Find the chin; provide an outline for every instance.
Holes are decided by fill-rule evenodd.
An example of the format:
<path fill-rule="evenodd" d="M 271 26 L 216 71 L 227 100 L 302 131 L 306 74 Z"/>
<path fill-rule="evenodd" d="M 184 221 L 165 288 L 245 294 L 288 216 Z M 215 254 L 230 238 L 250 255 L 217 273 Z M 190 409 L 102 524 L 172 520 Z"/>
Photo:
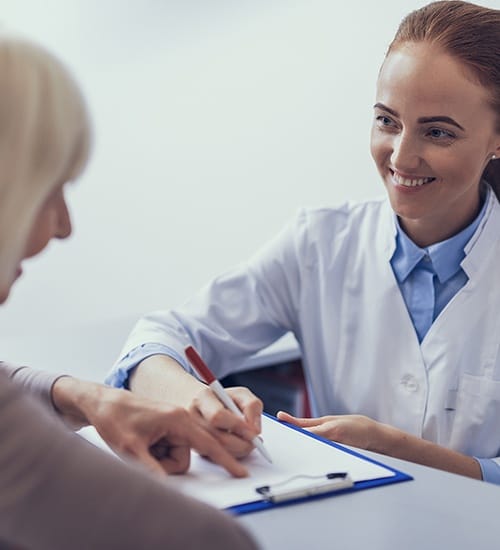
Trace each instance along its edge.
<path fill-rule="evenodd" d="M 13 286 L 15 282 L 19 276 L 19 275 L 16 271 L 16 274 L 14 280 L 10 284 L 4 285 L 0 285 L 0 305 L 5 303 L 8 299 L 10 295 Z"/>
<path fill-rule="evenodd" d="M 418 219 L 424 216 L 428 211 L 428 207 L 412 197 L 403 197 L 397 196 L 389 191 L 388 196 L 391 207 L 397 216 L 410 219 Z"/>
<path fill-rule="evenodd" d="M 10 294 L 10 289 L 6 290 L 0 290 L 0 304 L 4 304 L 7 300 Z"/>

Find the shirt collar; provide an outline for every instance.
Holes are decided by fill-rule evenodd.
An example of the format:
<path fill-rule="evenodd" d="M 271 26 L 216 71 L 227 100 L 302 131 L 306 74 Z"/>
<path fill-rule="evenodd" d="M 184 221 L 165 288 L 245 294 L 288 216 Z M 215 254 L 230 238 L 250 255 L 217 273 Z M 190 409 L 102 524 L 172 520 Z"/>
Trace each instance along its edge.
<path fill-rule="evenodd" d="M 440 282 L 444 283 L 457 273 L 461 268 L 460 264 L 466 255 L 464 248 L 475 232 L 485 214 L 491 189 L 486 185 L 487 192 L 481 210 L 473 222 L 459 233 L 448 239 L 423 248 L 418 247 L 403 231 L 395 214 L 394 215 L 396 227 L 396 247 L 391 259 L 392 268 L 399 283 L 403 283 L 417 265 L 427 256 L 431 258 L 432 267 Z"/>

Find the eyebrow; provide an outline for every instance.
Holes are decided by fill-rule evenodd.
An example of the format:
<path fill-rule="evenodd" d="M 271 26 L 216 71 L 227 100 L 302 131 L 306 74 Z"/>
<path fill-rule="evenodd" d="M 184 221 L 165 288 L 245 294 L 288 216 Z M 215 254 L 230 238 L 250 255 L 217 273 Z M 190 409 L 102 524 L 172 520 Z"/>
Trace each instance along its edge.
<path fill-rule="evenodd" d="M 427 117 L 420 117 L 417 121 L 418 123 L 422 123 L 443 122 L 454 126 L 464 131 L 466 130 L 458 123 L 453 119 L 449 117 L 445 116 L 429 116 Z M 381 103 L 376 103 L 373 107 L 386 111 L 399 119 L 399 115 L 397 112 Z"/>

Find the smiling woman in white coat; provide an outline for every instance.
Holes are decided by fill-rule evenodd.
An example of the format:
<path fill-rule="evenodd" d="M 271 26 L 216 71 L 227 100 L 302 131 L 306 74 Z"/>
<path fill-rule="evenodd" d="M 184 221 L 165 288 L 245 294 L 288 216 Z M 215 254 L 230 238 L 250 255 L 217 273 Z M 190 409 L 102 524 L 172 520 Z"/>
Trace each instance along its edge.
<path fill-rule="evenodd" d="M 376 87 L 371 144 L 371 152 L 386 190 L 385 198 L 320 209 L 305 209 L 268 245 L 245 264 L 221 276 L 178 309 L 149 314 L 137 323 L 107 381 L 117 386 L 128 385 L 134 392 L 187 405 L 194 417 L 236 456 L 244 456 L 252 449 L 250 442 L 231 427 L 232 416 L 190 372 L 182 351 L 186 345 L 193 344 L 220 378 L 236 370 L 243 360 L 291 330 L 299 343 L 314 418 L 302 419 L 279 412 L 279 417 L 333 440 L 480 479 L 500 483 L 500 335 L 500 221 L 498 157 L 500 153 L 500 11 L 458 1 L 435 2 L 409 14 L 400 25 L 381 68 Z M 230 390 L 249 423 L 258 431 L 262 403 L 246 389 Z"/>

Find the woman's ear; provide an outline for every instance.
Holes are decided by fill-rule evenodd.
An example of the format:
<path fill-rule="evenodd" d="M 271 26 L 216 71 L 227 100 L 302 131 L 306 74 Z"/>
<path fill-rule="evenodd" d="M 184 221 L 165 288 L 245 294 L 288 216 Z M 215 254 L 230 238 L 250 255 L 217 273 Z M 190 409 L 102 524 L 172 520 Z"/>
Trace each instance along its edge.
<path fill-rule="evenodd" d="M 495 160 L 500 158 L 500 136 L 499 134 L 497 142 L 493 145 L 496 146 L 496 147 L 492 153 L 492 160 Z"/>

